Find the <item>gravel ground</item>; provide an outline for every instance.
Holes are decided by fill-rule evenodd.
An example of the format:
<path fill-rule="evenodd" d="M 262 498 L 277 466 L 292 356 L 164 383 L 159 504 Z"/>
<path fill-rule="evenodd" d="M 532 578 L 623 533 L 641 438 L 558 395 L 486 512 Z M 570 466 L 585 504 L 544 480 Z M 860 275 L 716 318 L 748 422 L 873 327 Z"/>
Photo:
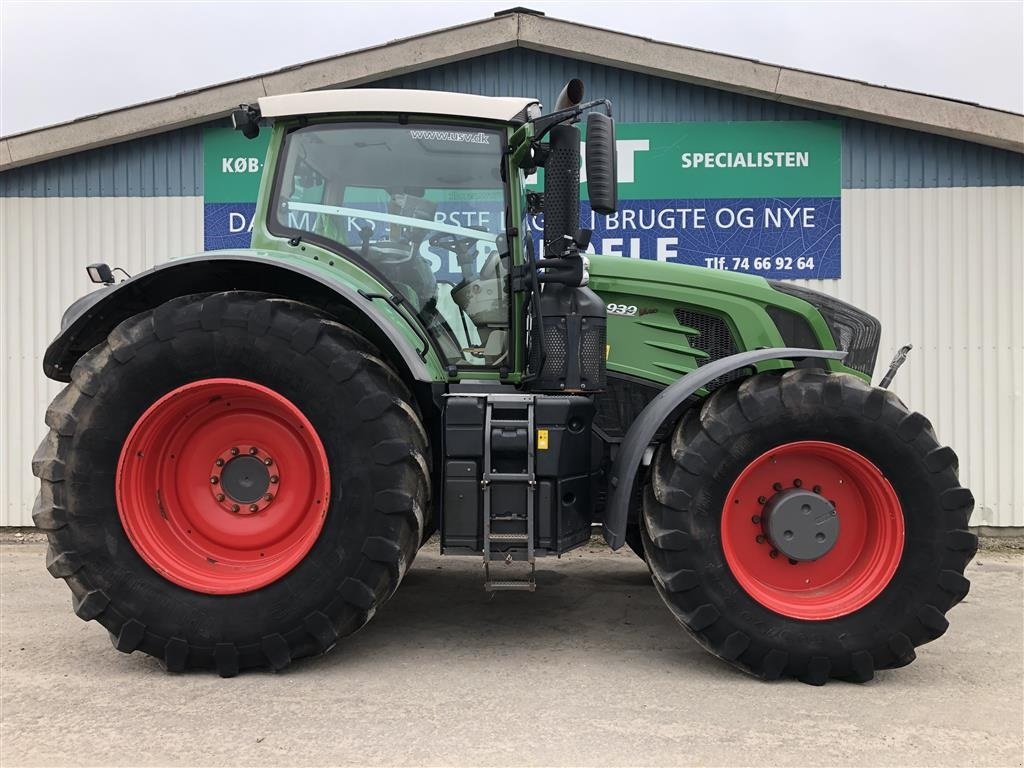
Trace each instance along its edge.
<path fill-rule="evenodd" d="M 1019 551 L 983 551 L 970 568 L 972 594 L 951 613 L 948 635 L 919 651 L 918 662 L 861 686 L 835 682 L 819 689 L 788 681 L 768 684 L 756 681 L 709 656 L 680 630 L 649 585 L 646 569 L 634 556 L 593 545 L 560 560 L 542 561 L 537 593 L 484 594 L 476 560 L 440 557 L 432 544 L 423 550 L 393 601 L 362 631 L 327 656 L 297 664 L 281 674 L 254 672 L 226 681 L 209 674 L 169 675 L 150 657 L 117 654 L 99 625 L 82 623 L 70 612 L 68 589 L 43 569 L 44 544 L 33 541 L 0 545 L 0 765 L 25 765 L 497 765 L 1011 765 L 1024 765 L 1024 562 Z"/>

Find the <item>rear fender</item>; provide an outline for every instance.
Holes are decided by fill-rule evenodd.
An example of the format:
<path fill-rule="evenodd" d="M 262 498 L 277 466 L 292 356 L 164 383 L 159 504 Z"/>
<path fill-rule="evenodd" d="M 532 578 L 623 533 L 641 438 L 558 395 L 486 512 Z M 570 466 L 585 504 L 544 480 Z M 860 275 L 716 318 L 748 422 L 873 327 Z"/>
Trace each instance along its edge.
<path fill-rule="evenodd" d="M 70 306 L 63 317 L 60 332 L 47 348 L 43 366 L 46 377 L 67 383 L 74 363 L 86 352 L 100 342 L 122 321 L 174 298 L 188 294 L 232 290 L 261 291 L 310 304 L 355 326 L 380 348 L 396 367 L 402 367 L 412 381 L 436 381 L 443 369 L 429 345 L 414 346 L 407 337 L 415 337 L 416 331 L 402 332 L 409 322 L 385 305 L 367 298 L 340 274 L 310 267 L 297 260 L 284 260 L 271 253 L 255 252 L 214 252 L 176 260 L 163 264 L 116 285 L 89 294 Z M 384 292 L 372 284 L 367 285 L 373 293 Z"/>
<path fill-rule="evenodd" d="M 792 360 L 810 358 L 841 360 L 847 353 L 840 351 L 793 348 L 773 348 L 748 351 L 718 359 L 686 375 L 663 390 L 647 405 L 630 427 L 620 445 L 609 475 L 610 494 L 605 513 L 604 538 L 612 549 L 618 549 L 624 544 L 629 510 L 634 484 L 645 452 L 661 426 L 679 406 L 703 387 L 719 377 L 734 371 L 769 360 Z"/>

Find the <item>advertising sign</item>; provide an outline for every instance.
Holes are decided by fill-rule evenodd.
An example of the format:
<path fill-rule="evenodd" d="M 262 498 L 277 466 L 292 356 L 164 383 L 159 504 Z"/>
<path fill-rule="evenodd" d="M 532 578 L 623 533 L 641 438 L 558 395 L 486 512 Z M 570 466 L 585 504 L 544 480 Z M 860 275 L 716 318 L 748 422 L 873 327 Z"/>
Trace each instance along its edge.
<path fill-rule="evenodd" d="M 204 135 L 204 249 L 209 250 L 249 247 L 252 221 L 271 131 L 264 130 L 253 140 L 246 139 L 241 133 L 229 127 L 206 128 Z"/>
<path fill-rule="evenodd" d="M 671 123 L 617 123 L 619 210 L 611 216 L 595 215 L 586 203 L 585 170 L 583 174 L 581 227 L 593 230 L 592 252 L 758 274 L 770 278 L 840 278 L 841 127 L 837 121 L 791 121 L 787 122 Z M 208 129 L 205 139 L 205 240 L 207 249 L 246 247 L 269 131 L 251 142 L 230 129 Z M 500 211 L 489 211 L 493 203 L 469 198 L 457 206 L 443 205 L 435 215 L 460 225 L 486 214 L 500 223 Z M 448 264 L 436 255 L 425 254 L 441 277 Z M 538 218 L 532 226 L 539 233 L 543 222 Z M 538 187 L 540 178 L 528 180 Z"/>

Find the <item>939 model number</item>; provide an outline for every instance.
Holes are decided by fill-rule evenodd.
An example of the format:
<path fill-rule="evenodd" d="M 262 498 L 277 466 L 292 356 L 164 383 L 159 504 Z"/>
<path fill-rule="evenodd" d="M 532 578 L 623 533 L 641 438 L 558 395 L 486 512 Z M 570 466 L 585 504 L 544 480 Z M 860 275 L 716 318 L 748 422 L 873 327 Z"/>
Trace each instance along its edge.
<path fill-rule="evenodd" d="M 629 305 L 614 303 L 608 303 L 606 309 L 608 315 L 635 316 L 638 314 L 638 307 L 635 305 Z"/>

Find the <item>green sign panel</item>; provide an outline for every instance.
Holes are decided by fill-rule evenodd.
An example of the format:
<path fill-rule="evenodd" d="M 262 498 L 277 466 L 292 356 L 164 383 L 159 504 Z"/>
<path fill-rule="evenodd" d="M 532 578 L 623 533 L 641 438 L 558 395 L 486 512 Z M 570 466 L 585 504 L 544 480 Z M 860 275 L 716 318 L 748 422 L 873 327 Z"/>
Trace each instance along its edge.
<path fill-rule="evenodd" d="M 772 197 L 790 198 L 839 196 L 841 180 L 841 127 L 834 121 L 802 122 L 671 123 L 618 124 L 616 133 L 619 167 L 619 195 L 621 199 L 700 199 Z"/>
<path fill-rule="evenodd" d="M 206 203 L 256 202 L 266 154 L 271 134 L 270 130 L 264 130 L 253 140 L 246 139 L 240 132 L 228 127 L 206 129 L 203 142 L 204 156 L 204 199 Z"/>

